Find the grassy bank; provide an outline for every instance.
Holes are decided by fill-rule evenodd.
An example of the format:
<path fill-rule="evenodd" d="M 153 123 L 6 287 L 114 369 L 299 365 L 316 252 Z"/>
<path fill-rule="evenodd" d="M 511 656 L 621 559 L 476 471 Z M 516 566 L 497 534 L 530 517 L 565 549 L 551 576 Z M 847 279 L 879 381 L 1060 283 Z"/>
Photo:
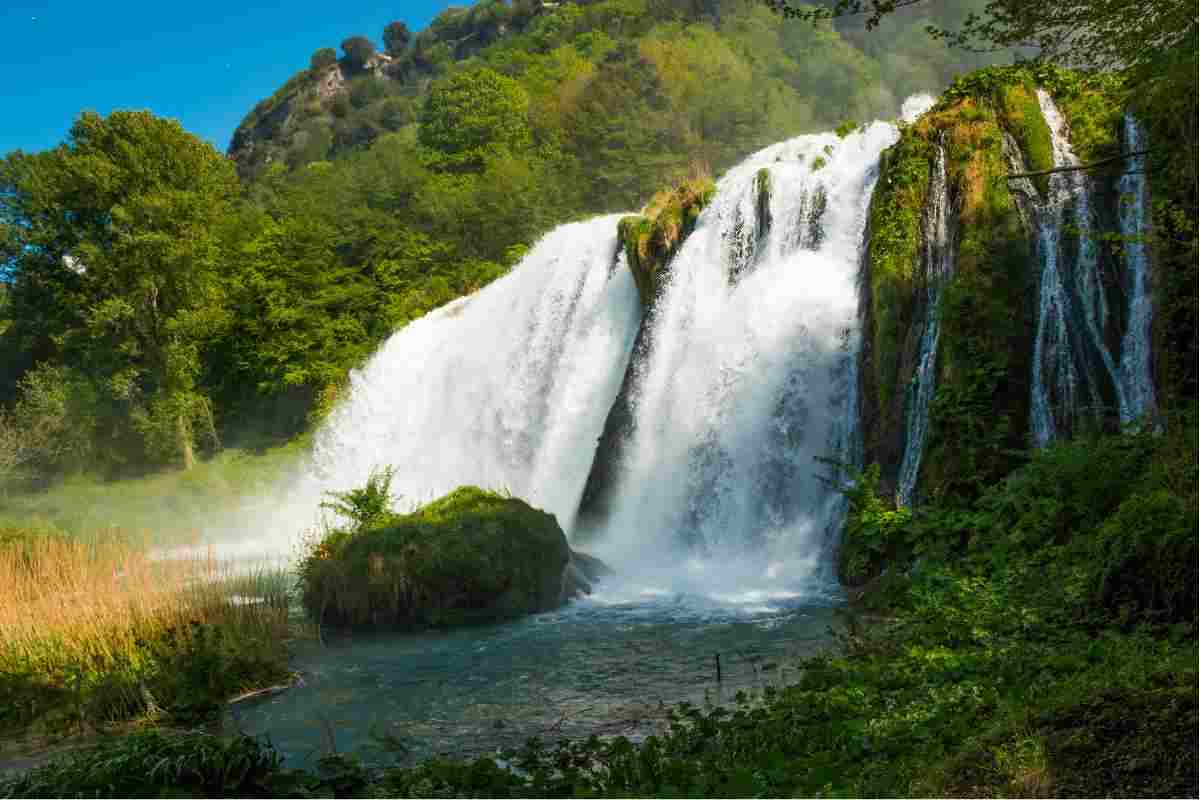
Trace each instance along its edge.
<path fill-rule="evenodd" d="M 45 531 L 10 528 L 0 532 L 0 730 L 10 734 L 81 730 L 132 719 L 194 722 L 205 719 L 237 692 L 287 680 L 288 580 L 282 573 L 237 574 L 209 557 L 155 561 L 144 543 L 114 531 L 99 536 L 70 538 Z"/>

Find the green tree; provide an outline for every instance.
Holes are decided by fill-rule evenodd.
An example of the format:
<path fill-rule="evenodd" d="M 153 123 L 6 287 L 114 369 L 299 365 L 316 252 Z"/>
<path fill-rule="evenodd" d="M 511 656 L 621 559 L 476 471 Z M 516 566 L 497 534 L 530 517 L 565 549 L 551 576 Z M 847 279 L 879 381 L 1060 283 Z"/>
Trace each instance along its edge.
<path fill-rule="evenodd" d="M 385 51 L 388 55 L 393 57 L 401 55 L 406 51 L 412 37 L 410 30 L 404 22 L 398 21 L 393 21 L 384 28 L 383 39 L 385 46 Z"/>
<path fill-rule="evenodd" d="M 197 432 L 212 432 L 211 405 L 197 384 L 202 347 L 227 324 L 222 285 L 222 257 L 217 231 L 239 187 L 233 165 L 208 144 L 185 132 L 177 122 L 157 118 L 148 112 L 115 112 L 106 118 L 87 111 L 73 124 L 67 144 L 36 155 L 13 153 L 0 166 L 0 219 L 15 247 L 10 251 L 15 326 L 40 360 L 56 360 L 89 375 L 118 414 L 114 426 L 140 440 L 145 455 L 155 460 L 178 459 L 187 468 L 193 463 Z"/>
<path fill-rule="evenodd" d="M 337 62 L 337 56 L 336 51 L 332 48 L 326 47 L 316 50 L 312 55 L 310 61 L 311 70 L 315 73 L 323 70 L 331 66 Z"/>
<path fill-rule="evenodd" d="M 516 81 L 487 67 L 458 72 L 434 84 L 428 96 L 421 116 L 418 137 L 420 143 L 433 152 L 435 165 L 464 172 L 482 170 L 487 154 L 499 151 L 518 152 L 528 149 L 532 140 L 529 118 L 529 97 L 523 87 Z"/>
<path fill-rule="evenodd" d="M 347 63 L 352 69 L 359 70 L 364 69 L 369 61 L 376 53 L 375 45 L 367 37 L 359 35 L 347 38 L 341 44 Z"/>

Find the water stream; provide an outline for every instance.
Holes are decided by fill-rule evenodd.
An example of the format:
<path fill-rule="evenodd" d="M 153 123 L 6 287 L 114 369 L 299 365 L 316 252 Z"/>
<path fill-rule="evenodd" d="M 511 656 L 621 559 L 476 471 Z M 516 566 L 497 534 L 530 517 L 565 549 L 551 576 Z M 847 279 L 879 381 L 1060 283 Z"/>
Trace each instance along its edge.
<path fill-rule="evenodd" d="M 953 273 L 957 253 L 955 247 L 955 216 L 951 210 L 948 193 L 944 147 L 939 145 L 922 218 L 922 260 L 926 299 L 924 329 L 921 337 L 915 373 L 910 384 L 907 403 L 905 447 L 899 474 L 897 491 L 900 504 L 910 507 L 914 500 L 928 428 L 930 407 L 936 387 L 938 346 L 940 335 L 940 298 L 944 283 Z"/>
<path fill-rule="evenodd" d="M 1120 227 L 1123 238 L 1126 269 L 1126 288 L 1129 310 L 1126 329 L 1121 343 L 1120 366 L 1120 415 L 1122 424 L 1134 422 L 1155 411 L 1157 405 L 1151 363 L 1151 328 L 1153 307 L 1146 242 L 1147 212 L 1148 195 L 1144 155 L 1129 159 L 1118 186 L 1120 193 Z M 1146 149 L 1144 129 L 1132 114 L 1126 113 L 1123 125 L 1124 150 L 1133 154 Z"/>
<path fill-rule="evenodd" d="M 1068 433 L 1082 413 L 1098 414 L 1103 406 L 1102 386 L 1112 388 L 1122 409 L 1126 405 L 1122 383 L 1118 379 L 1117 360 L 1103 339 L 1110 313 L 1099 267 L 1093 212 L 1091 179 L 1082 170 L 1051 174 L 1047 196 L 1042 198 L 1027 180 L 1020 183 L 1026 193 L 1037 199 L 1038 252 L 1042 267 L 1039 285 L 1038 327 L 1035 342 L 1031 396 L 1031 431 L 1035 444 L 1041 447 Z M 1077 167 L 1080 163 L 1072 148 L 1066 121 L 1047 91 L 1038 89 L 1039 104 L 1051 134 L 1054 167 Z"/>

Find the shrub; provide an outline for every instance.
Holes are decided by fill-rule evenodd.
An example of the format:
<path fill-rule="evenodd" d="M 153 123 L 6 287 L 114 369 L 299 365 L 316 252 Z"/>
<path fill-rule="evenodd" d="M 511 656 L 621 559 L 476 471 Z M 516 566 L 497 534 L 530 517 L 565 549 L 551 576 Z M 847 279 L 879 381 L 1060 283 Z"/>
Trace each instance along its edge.
<path fill-rule="evenodd" d="M 204 732 L 168 733 L 151 730 L 116 739 L 71 757 L 59 759 L 32 771 L 0 788 L 5 797 L 142 797 L 173 796 L 178 797 L 273 796 L 278 788 L 275 779 L 280 771 L 280 758 L 274 750 L 249 737 L 239 737 L 226 741 Z"/>
<path fill-rule="evenodd" d="M 373 102 L 386 96 L 388 90 L 386 81 L 372 76 L 364 76 L 354 80 L 350 85 L 349 98 L 352 107 L 356 109 L 364 108 Z"/>
<path fill-rule="evenodd" d="M 367 37 L 359 35 L 350 37 L 344 40 L 341 45 L 347 65 L 353 70 L 363 70 L 376 52 L 375 45 Z"/>
<path fill-rule="evenodd" d="M 314 73 L 322 71 L 338 62 L 336 51 L 332 48 L 327 47 L 316 50 L 312 55 L 310 61 L 310 68 Z"/>
<path fill-rule="evenodd" d="M 400 21 L 393 21 L 384 27 L 383 38 L 385 46 L 385 51 L 388 55 L 393 57 L 401 55 L 405 52 L 412 38 L 411 32 L 405 23 Z"/>

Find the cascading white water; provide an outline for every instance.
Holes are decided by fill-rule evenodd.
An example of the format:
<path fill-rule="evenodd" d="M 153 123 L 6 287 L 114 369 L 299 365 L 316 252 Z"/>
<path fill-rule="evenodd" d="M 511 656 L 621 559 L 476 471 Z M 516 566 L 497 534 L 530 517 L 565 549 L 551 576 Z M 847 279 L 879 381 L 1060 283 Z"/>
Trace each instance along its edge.
<path fill-rule="evenodd" d="M 1135 156 L 1127 163 L 1118 187 L 1121 194 L 1120 211 L 1120 227 L 1123 238 L 1129 313 L 1121 346 L 1120 365 L 1120 415 L 1123 425 L 1136 421 L 1155 410 L 1156 399 L 1151 367 L 1151 327 L 1153 307 L 1148 270 L 1149 266 L 1144 238 L 1146 233 L 1147 193 L 1144 156 Z M 1124 150 L 1136 154 L 1146 149 L 1143 128 L 1131 113 L 1124 116 Z"/>
<path fill-rule="evenodd" d="M 914 375 L 910 384 L 906 415 L 905 447 L 898 478 L 897 489 L 900 504 L 908 506 L 912 505 L 928 430 L 929 410 L 936 386 L 936 367 L 940 327 L 939 303 L 943 285 L 953 272 L 956 258 L 952 215 L 948 198 L 944 147 L 939 146 L 923 214 L 922 260 L 926 283 L 926 316 Z"/>
<path fill-rule="evenodd" d="M 728 172 L 672 264 L 653 316 L 652 349 L 642 364 L 633 392 L 634 433 L 623 449 L 614 509 L 597 543 L 598 552 L 628 573 L 663 581 L 668 590 L 711 594 L 747 587 L 769 592 L 772 578 L 789 587 L 827 579 L 826 534 L 832 517 L 845 507 L 838 492 L 824 480 L 829 470 L 818 458 L 850 456 L 855 438 L 858 275 L 860 247 L 881 151 L 898 139 L 896 127 L 876 122 L 842 139 L 830 134 L 800 137 L 762 150 Z M 752 223 L 760 169 L 770 172 L 769 229 Z"/>
<path fill-rule="evenodd" d="M 275 547 L 311 526 L 325 493 L 361 486 L 376 467 L 395 467 L 393 487 L 402 508 L 437 497 L 465 483 L 510 492 L 554 514 L 568 531 L 606 414 L 618 390 L 641 316 L 636 287 L 625 263 L 615 263 L 618 215 L 560 227 L 541 240 L 512 272 L 477 293 L 454 302 L 414 322 L 391 337 L 360 370 L 353 371 L 347 396 L 318 432 L 310 466 L 278 499 L 271 529 L 278 532 Z"/>
<path fill-rule="evenodd" d="M 1116 361 L 1105 343 L 1103 335 L 1109 312 L 1100 274 L 1092 215 L 1092 191 L 1088 177 L 1081 170 L 1050 175 L 1048 196 L 1037 204 L 1038 250 L 1042 265 L 1039 289 L 1038 327 L 1035 342 L 1031 396 L 1031 432 L 1036 445 L 1045 446 L 1063 432 L 1061 428 L 1086 408 L 1098 409 L 1101 402 L 1093 363 L 1101 363 L 1123 407 L 1121 384 L 1117 376 Z M 1071 146 L 1066 122 L 1047 91 L 1038 88 L 1039 105 L 1051 135 L 1054 167 L 1077 167 L 1080 163 Z M 1073 261 L 1067 262 L 1063 231 L 1072 228 L 1077 245 Z M 1039 196 L 1027 181 L 1022 184 L 1031 197 Z"/>

